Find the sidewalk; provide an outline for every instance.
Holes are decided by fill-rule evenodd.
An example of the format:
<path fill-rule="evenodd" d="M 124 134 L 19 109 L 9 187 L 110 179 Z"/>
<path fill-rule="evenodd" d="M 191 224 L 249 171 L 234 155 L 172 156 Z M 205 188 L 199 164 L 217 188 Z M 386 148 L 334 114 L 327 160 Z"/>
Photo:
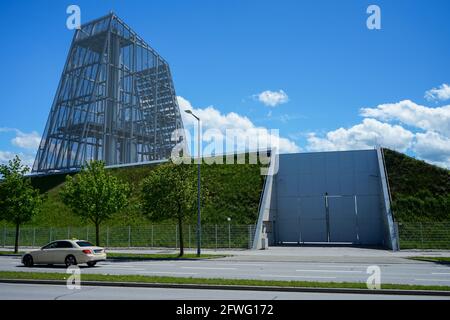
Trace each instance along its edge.
<path fill-rule="evenodd" d="M 305 247 L 271 247 L 266 250 L 228 249 L 202 249 L 202 253 L 227 255 L 219 260 L 234 261 L 254 261 L 277 262 L 283 261 L 290 262 L 313 262 L 336 263 L 421 263 L 423 262 L 406 259 L 419 256 L 438 257 L 450 257 L 450 250 L 404 250 L 396 252 L 387 250 L 347 247 Z M 179 250 L 168 248 L 107 248 L 107 252 L 122 253 L 145 254 L 177 254 Z M 185 253 L 196 254 L 196 249 L 185 249 Z M 26 251 L 34 248 L 21 247 L 19 251 Z M 0 248 L 3 251 L 12 251 L 12 248 Z"/>

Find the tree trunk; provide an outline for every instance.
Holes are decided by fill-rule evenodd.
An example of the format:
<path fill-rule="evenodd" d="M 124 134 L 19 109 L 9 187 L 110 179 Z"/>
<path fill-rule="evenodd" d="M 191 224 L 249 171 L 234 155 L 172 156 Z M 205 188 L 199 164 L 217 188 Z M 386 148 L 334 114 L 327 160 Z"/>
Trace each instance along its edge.
<path fill-rule="evenodd" d="M 184 248 L 183 237 L 182 220 L 181 218 L 178 219 L 179 231 L 179 237 L 180 251 L 179 255 L 181 258 L 184 254 Z"/>
<path fill-rule="evenodd" d="M 15 242 L 14 253 L 18 253 L 19 242 L 20 228 L 20 224 L 18 223 L 16 223 L 16 229 L 15 238 Z"/>
<path fill-rule="evenodd" d="M 96 222 L 95 224 L 96 240 L 96 246 L 100 246 L 99 233 L 99 227 L 100 223 Z"/>

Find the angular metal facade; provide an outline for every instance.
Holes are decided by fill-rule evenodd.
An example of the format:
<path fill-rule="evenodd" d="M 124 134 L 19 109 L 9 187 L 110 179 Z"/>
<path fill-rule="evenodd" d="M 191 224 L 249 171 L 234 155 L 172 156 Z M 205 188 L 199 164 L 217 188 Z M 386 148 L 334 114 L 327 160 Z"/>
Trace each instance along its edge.
<path fill-rule="evenodd" d="M 106 16 L 83 25 L 75 34 L 33 167 L 33 173 L 78 169 L 88 160 L 102 160 L 108 165 L 135 163 L 169 158 L 173 146 L 181 140 L 181 136 L 171 139 L 174 130 L 183 128 L 180 112 L 168 63 L 161 57 L 132 30 L 114 14 Z"/>

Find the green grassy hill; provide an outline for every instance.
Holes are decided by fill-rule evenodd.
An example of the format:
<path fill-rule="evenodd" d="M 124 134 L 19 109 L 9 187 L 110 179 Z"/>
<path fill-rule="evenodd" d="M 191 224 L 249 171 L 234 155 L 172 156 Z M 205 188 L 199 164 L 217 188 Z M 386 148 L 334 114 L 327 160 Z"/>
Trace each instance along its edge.
<path fill-rule="evenodd" d="M 450 221 L 450 171 L 410 157 L 398 152 L 387 149 L 384 149 L 385 160 L 387 169 L 393 202 L 393 209 L 396 220 L 404 222 Z"/>
<path fill-rule="evenodd" d="M 202 190 L 208 190 L 210 200 L 202 209 L 202 222 L 208 224 L 228 224 L 227 218 L 230 217 L 233 224 L 252 224 L 256 222 L 260 196 L 264 179 L 260 174 L 260 165 L 252 164 L 232 165 L 222 164 L 204 165 L 202 167 Z M 86 224 L 72 213 L 61 201 L 59 192 L 64 183 L 65 175 L 48 175 L 50 176 L 33 177 L 32 184 L 46 194 L 47 199 L 44 204 L 41 213 L 35 216 L 31 225 L 38 226 L 64 227 L 69 226 L 82 226 Z M 132 189 L 132 194 L 129 207 L 116 215 L 107 224 L 111 226 L 141 226 L 151 223 L 141 214 L 139 196 L 142 181 L 154 167 L 153 165 L 141 165 L 137 166 L 111 169 L 112 174 L 129 183 Z M 172 223 L 170 220 L 164 223 Z M 192 223 L 196 222 L 194 217 Z"/>

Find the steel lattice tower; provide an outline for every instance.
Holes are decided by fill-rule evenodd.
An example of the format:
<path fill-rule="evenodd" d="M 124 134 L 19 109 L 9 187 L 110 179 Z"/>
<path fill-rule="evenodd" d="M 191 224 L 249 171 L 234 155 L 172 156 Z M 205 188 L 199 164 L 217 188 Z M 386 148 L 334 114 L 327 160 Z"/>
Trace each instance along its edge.
<path fill-rule="evenodd" d="M 182 136 L 172 140 L 172 133 L 177 129 L 183 128 L 180 112 L 168 63 L 131 29 L 113 13 L 83 25 L 75 33 L 67 59 L 33 167 L 33 172 L 44 172 L 77 169 L 89 160 L 102 160 L 108 165 L 134 163 L 169 158 L 173 146 L 181 140 Z"/>

